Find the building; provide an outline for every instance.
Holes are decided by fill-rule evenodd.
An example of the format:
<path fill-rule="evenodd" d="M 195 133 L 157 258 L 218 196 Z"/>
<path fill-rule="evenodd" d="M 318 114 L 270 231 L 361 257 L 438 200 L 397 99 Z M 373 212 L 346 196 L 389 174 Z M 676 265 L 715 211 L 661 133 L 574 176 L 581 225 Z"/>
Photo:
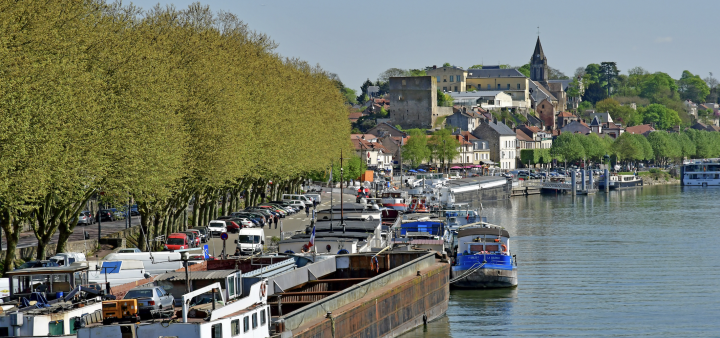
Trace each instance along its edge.
<path fill-rule="evenodd" d="M 434 66 L 431 68 L 426 70 L 427 75 L 435 77 L 438 89 L 440 89 L 444 92 L 466 92 L 466 83 L 467 71 L 461 68 L 453 66 L 449 67 L 438 67 Z"/>
<path fill-rule="evenodd" d="M 478 106 L 487 111 L 492 110 L 499 110 L 503 108 L 511 110 L 514 108 L 513 103 L 513 97 L 503 91 L 476 91 L 474 92 L 454 93 L 450 93 L 454 100 L 454 104 L 469 107 Z"/>
<path fill-rule="evenodd" d="M 594 116 L 590 124 L 591 133 L 592 132 L 598 134 L 602 134 L 602 124 L 599 120 L 597 116 Z"/>
<path fill-rule="evenodd" d="M 399 125 L 404 129 L 416 128 L 429 129 L 434 127 L 439 116 L 450 116 L 453 112 L 451 107 L 437 107 L 437 82 L 435 77 L 429 76 L 423 76 L 421 77 L 391 77 L 389 81 L 390 93 L 390 103 L 389 120 L 391 125 Z"/>
<path fill-rule="evenodd" d="M 366 134 L 374 135 L 378 137 L 382 137 L 387 135 L 397 137 L 406 137 L 408 134 L 398 129 L 394 126 L 388 123 L 379 123 L 374 127 L 369 129 Z"/>
<path fill-rule="evenodd" d="M 648 124 L 642 124 L 644 125 L 639 125 L 630 127 L 626 127 L 625 132 L 633 134 L 641 134 L 647 137 L 649 133 L 655 130 L 652 125 Z"/>
<path fill-rule="evenodd" d="M 517 154 L 519 158 L 520 150 L 527 149 L 539 149 L 540 145 L 540 142 L 536 142 L 533 138 L 528 135 L 520 128 L 516 128 L 517 148 Z"/>
<path fill-rule="evenodd" d="M 588 115 L 591 120 L 597 117 L 600 123 L 614 123 L 614 122 L 611 116 L 608 112 L 599 113 L 595 112 L 593 112 L 588 114 Z"/>
<path fill-rule="evenodd" d="M 506 125 L 501 122 L 493 121 L 483 121 L 475 130 L 472 134 L 477 138 L 487 141 L 490 149 L 490 160 L 498 164 L 501 169 L 512 170 L 516 168 L 516 163 L 515 159 L 517 150 L 516 151 L 517 142 L 516 133 Z"/>
<path fill-rule="evenodd" d="M 352 134 L 351 137 L 356 153 L 359 157 L 365 160 L 368 167 L 392 171 L 393 165 L 393 154 L 382 145 L 374 135 L 366 134 Z"/>
<path fill-rule="evenodd" d="M 445 124 L 451 126 L 455 129 L 458 128 L 463 131 L 467 131 L 472 132 L 479 124 L 480 119 L 484 117 L 479 114 L 472 111 L 473 110 L 468 111 L 466 107 L 462 107 L 454 110 L 454 113 L 446 118 Z"/>
<path fill-rule="evenodd" d="M 562 128 L 569 124 L 571 122 L 575 121 L 579 121 L 579 117 L 578 117 L 573 114 L 569 112 L 562 112 L 557 115 L 557 120 L 556 124 L 557 128 Z"/>
<path fill-rule="evenodd" d="M 536 107 L 544 100 L 549 101 L 555 110 L 553 113 L 567 109 L 567 96 L 565 92 L 567 85 L 563 82 L 571 80 L 549 80 L 550 74 L 547 62 L 547 58 L 544 53 L 539 37 L 538 36 L 534 51 L 530 61 L 531 71 L 530 79 L 535 85 L 537 89 L 550 96 L 548 97 L 539 97 L 535 98 L 534 106 Z"/>
<path fill-rule="evenodd" d="M 569 123 L 560 129 L 561 133 L 579 133 L 584 135 L 590 133 L 591 129 L 587 124 L 582 121 L 577 121 L 577 120 Z"/>
<path fill-rule="evenodd" d="M 544 131 L 538 127 L 530 125 L 522 125 L 517 128 L 521 130 L 528 136 L 534 140 L 539 142 L 539 149 L 550 149 L 552 145 L 552 134 Z"/>
<path fill-rule="evenodd" d="M 529 79 L 516 69 L 500 69 L 499 66 L 485 66 L 481 69 L 468 69 L 466 82 L 468 90 L 471 88 L 478 91 L 502 91 L 511 96 L 513 103 L 513 107 L 521 110 L 525 110 L 530 107 L 529 88 Z"/>

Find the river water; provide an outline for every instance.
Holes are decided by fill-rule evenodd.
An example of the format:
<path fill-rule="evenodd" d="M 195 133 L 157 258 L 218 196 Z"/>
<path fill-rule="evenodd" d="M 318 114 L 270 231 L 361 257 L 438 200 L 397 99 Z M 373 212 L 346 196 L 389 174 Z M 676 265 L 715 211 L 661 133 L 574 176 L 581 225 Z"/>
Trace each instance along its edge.
<path fill-rule="evenodd" d="M 483 214 L 492 223 L 505 226 L 511 235 L 511 250 L 517 255 L 519 286 L 513 289 L 495 290 L 451 291 L 447 315 L 401 337 L 470 337 L 493 336 L 520 337 L 720 337 L 720 228 L 719 215 L 720 188 L 694 188 L 674 186 L 648 186 L 641 188 L 573 198 L 569 195 L 514 197 L 507 201 L 485 204 Z"/>

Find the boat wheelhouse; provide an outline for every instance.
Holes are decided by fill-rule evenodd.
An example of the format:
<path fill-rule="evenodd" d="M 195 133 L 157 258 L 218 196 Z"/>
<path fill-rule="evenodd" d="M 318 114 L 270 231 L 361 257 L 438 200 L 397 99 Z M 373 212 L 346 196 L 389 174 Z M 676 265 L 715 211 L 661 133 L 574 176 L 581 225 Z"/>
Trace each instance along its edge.
<path fill-rule="evenodd" d="M 380 209 L 373 205 L 369 205 L 358 203 L 344 203 L 342 206 L 339 204 L 331 206 L 331 208 L 318 211 L 316 214 L 317 219 L 329 221 L 330 220 L 365 220 L 370 221 L 377 220 L 381 220 L 382 216 L 382 213 Z"/>
<path fill-rule="evenodd" d="M 455 259 L 451 274 L 451 282 L 453 286 L 459 288 L 474 289 L 513 287 L 517 285 L 517 264 L 510 250 L 510 235 L 506 230 L 499 226 L 482 222 L 461 227 L 456 234 Z"/>
<path fill-rule="evenodd" d="M 701 186 L 705 187 L 710 186 L 720 186 L 720 159 L 704 159 L 702 160 L 696 160 L 686 161 L 681 168 L 681 184 L 684 186 Z"/>
<path fill-rule="evenodd" d="M 383 192 L 381 196 L 381 202 L 384 207 L 400 211 L 406 211 L 408 207 L 407 200 L 407 193 L 403 191 L 392 191 L 390 192 Z"/>

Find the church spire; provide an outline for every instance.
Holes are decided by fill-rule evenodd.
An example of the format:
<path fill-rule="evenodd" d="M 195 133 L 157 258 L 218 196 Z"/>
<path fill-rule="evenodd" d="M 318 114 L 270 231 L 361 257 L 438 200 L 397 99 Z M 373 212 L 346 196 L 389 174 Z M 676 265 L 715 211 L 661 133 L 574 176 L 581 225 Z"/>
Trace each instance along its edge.
<path fill-rule="evenodd" d="M 533 61 L 538 60 L 543 60 L 546 58 L 545 57 L 540 40 L 538 36 L 535 48 L 533 55 Z"/>

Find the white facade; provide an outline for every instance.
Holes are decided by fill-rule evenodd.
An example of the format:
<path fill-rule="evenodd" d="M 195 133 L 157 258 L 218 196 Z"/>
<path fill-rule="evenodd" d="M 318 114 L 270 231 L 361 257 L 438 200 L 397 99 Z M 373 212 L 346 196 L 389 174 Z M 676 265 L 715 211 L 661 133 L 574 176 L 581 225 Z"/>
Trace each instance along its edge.
<path fill-rule="evenodd" d="M 499 159 L 495 161 L 501 169 L 508 170 L 514 170 L 516 167 L 517 145 L 517 138 L 514 136 L 504 135 L 499 136 Z"/>

